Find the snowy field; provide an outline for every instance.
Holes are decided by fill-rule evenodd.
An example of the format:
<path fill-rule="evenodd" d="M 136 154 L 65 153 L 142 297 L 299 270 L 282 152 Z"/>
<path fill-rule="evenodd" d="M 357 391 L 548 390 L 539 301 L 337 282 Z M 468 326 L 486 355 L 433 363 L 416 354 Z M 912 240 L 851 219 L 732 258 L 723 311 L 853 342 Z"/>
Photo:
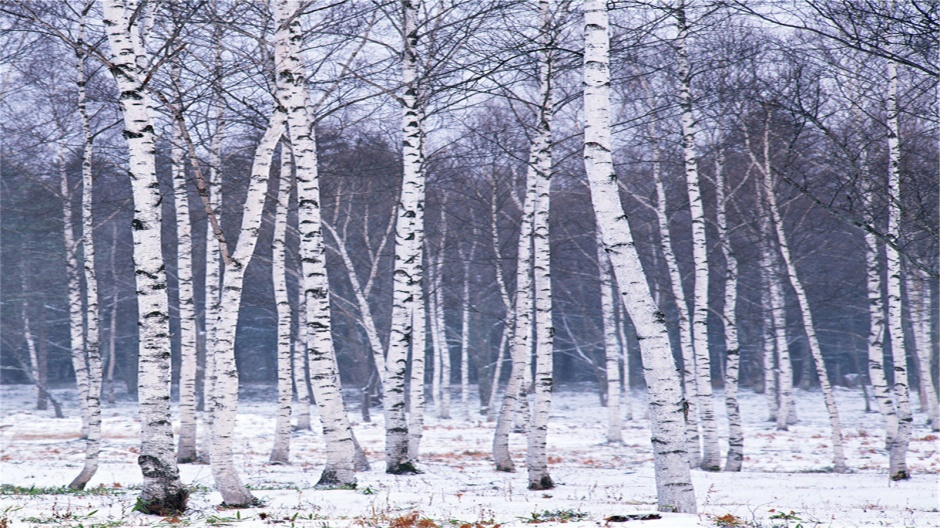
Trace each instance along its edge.
<path fill-rule="evenodd" d="M 452 420 L 441 420 L 428 416 L 421 457 L 422 476 L 393 476 L 384 474 L 382 412 L 373 410 L 373 423 L 359 423 L 358 412 L 351 412 L 357 435 L 372 463 L 372 471 L 361 473 L 357 490 L 314 490 L 324 457 L 321 433 L 294 433 L 290 467 L 266 464 L 273 440 L 275 412 L 273 387 L 249 386 L 243 389 L 237 428 L 236 459 L 243 479 L 265 506 L 241 510 L 222 510 L 208 465 L 183 465 L 181 471 L 184 483 L 192 487 L 189 512 L 179 519 L 147 516 L 132 511 L 141 478 L 136 462 L 139 426 L 134 403 L 126 399 L 103 409 L 103 449 L 100 468 L 85 493 L 66 493 L 60 489 L 79 472 L 84 454 L 74 390 L 53 391 L 64 402 L 68 419 L 54 420 L 51 411 L 33 411 L 31 386 L 0 386 L 0 527 L 39 526 L 83 527 L 142 526 L 262 526 L 435 528 L 516 528 L 544 520 L 543 527 L 565 523 L 565 527 L 719 527 L 940 526 L 938 437 L 925 427 L 926 417 L 918 412 L 908 461 L 913 474 L 911 481 L 896 483 L 887 480 L 887 458 L 878 414 L 865 414 L 861 392 L 837 390 L 844 430 L 850 474 L 827 473 L 831 460 L 828 425 L 820 393 L 796 391 L 799 424 L 781 433 L 767 421 L 764 397 L 744 391 L 741 402 L 745 425 L 745 472 L 734 474 L 693 471 L 699 515 L 664 514 L 658 519 L 620 521 L 634 514 L 656 511 L 649 432 L 644 419 L 625 422 L 624 445 L 605 444 L 606 414 L 594 393 L 560 390 L 555 393 L 548 441 L 552 475 L 558 487 L 550 491 L 528 492 L 524 466 L 525 437 L 513 434 L 512 449 L 519 473 L 495 473 L 489 456 L 494 425 L 476 416 L 467 422 L 455 394 Z M 632 403 L 637 416 L 642 416 L 645 405 L 640 394 Z M 725 430 L 721 393 L 716 401 Z"/>

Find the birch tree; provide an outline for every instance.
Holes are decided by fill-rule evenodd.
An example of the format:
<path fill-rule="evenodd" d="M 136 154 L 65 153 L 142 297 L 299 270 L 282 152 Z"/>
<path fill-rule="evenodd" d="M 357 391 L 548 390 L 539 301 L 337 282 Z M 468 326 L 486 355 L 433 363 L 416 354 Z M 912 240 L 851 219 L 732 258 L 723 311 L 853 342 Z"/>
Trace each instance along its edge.
<path fill-rule="evenodd" d="M 622 415 L 620 406 L 621 394 L 619 367 L 620 346 L 618 342 L 618 327 L 616 319 L 615 297 L 614 284 L 609 259 L 603 249 L 603 241 L 598 227 L 596 233 L 597 259 L 601 299 L 602 319 L 604 339 L 605 367 L 607 391 L 607 402 L 608 422 L 607 439 L 608 443 L 623 443 L 622 426 Z"/>
<path fill-rule="evenodd" d="M 897 407 L 898 430 L 890 449 L 889 462 L 889 477 L 893 480 L 902 480 L 909 479 L 910 475 L 906 460 L 913 424 L 907 370 L 907 363 L 902 316 L 902 292 L 903 276 L 901 255 L 892 245 L 886 244 L 887 264 L 887 321 L 894 368 L 894 395 Z M 888 225 L 886 230 L 890 238 L 896 241 L 901 239 L 900 143 L 899 138 L 900 130 L 898 96 L 898 74 L 897 63 L 893 60 L 887 60 L 888 85 L 887 89 L 888 169 L 887 195 L 888 201 Z"/>
<path fill-rule="evenodd" d="M 143 68 L 147 61 L 134 14 L 138 5 L 134 0 L 102 0 L 105 28 L 113 57 L 110 69 L 118 86 L 129 155 L 129 174 L 133 193 L 134 217 L 132 224 L 136 284 L 139 320 L 138 394 L 141 418 L 141 450 L 138 459 L 143 475 L 143 483 L 137 509 L 145 513 L 167 515 L 184 511 L 188 493 L 182 485 L 174 455 L 173 434 L 170 418 L 170 340 L 166 274 L 162 257 L 160 196 L 156 176 L 154 154 L 154 132 L 150 106 L 150 96 L 144 85 L 147 75 Z"/>
<path fill-rule="evenodd" d="M 661 511 L 696 512 L 696 503 L 688 463 L 685 435 L 684 404 L 679 379 L 669 346 L 664 314 L 657 309 L 636 250 L 627 217 L 620 202 L 619 191 L 611 158 L 609 38 L 607 4 L 601 0 L 587 0 L 583 7 L 585 19 L 584 88 L 585 121 L 584 132 L 584 160 L 591 191 L 591 198 L 601 231 L 605 250 L 610 258 L 622 298 L 637 331 L 649 393 L 649 412 L 651 424 L 658 507 Z"/>
<path fill-rule="evenodd" d="M 286 235 L 288 219 L 288 203 L 290 195 L 292 170 L 291 154 L 287 143 L 282 141 L 279 179 L 275 215 L 272 258 L 272 275 L 277 315 L 277 367 L 278 409 L 275 428 L 275 439 L 269 461 L 274 464 L 289 464 L 291 424 L 292 373 L 291 328 L 291 307 L 287 293 L 286 258 Z"/>
<path fill-rule="evenodd" d="M 85 51 L 78 51 L 76 68 L 77 104 L 83 139 L 82 170 L 82 244 L 85 291 L 85 310 L 84 351 L 79 359 L 86 383 L 85 387 L 79 386 L 79 397 L 85 400 L 83 422 L 86 435 L 86 451 L 83 469 L 68 486 L 72 489 L 83 489 L 96 472 L 101 444 L 101 404 L 102 368 L 100 351 L 98 286 L 95 265 L 93 198 L 94 192 L 92 163 L 93 149 L 93 138 L 86 101 Z M 93 4 L 88 2 L 81 16 L 77 43 L 80 50 L 84 43 L 86 16 Z"/>
<path fill-rule="evenodd" d="M 554 382 L 553 359 L 552 290 L 549 220 L 551 199 L 552 167 L 553 65 L 554 26 L 551 0 L 540 0 L 539 7 L 541 22 L 538 57 L 539 67 L 539 98 L 538 121 L 532 147 L 536 188 L 536 199 L 532 230 L 533 258 L 533 281 L 535 317 L 535 349 L 534 402 L 530 418 L 526 459 L 529 479 L 529 490 L 553 489 L 554 485 L 548 471 L 546 443 L 551 403 L 551 394 Z"/>
<path fill-rule="evenodd" d="M 747 150 L 753 165 L 760 173 L 763 198 L 767 204 L 772 235 L 782 261 L 785 276 L 797 297 L 801 319 L 822 391 L 827 411 L 829 415 L 833 456 L 833 471 L 839 473 L 847 471 L 840 418 L 812 318 L 812 314 L 803 284 L 798 275 L 791 255 L 787 237 L 783 227 L 782 219 L 775 195 L 772 162 L 770 146 L 770 119 L 764 122 L 762 143 L 763 149 L 761 157 L 755 154 L 748 139 Z M 780 423 L 781 414 L 789 414 L 789 403 L 786 407 L 782 402 L 778 409 L 777 422 Z"/>
<path fill-rule="evenodd" d="M 275 41 L 275 59 L 277 71 L 277 95 L 280 103 L 285 109 L 296 174 L 302 272 L 306 318 L 307 355 L 313 394 L 320 413 L 326 445 L 327 460 L 317 486 L 354 486 L 356 445 L 343 399 L 332 335 L 329 282 L 327 275 L 320 206 L 320 184 L 318 171 L 313 109 L 306 87 L 306 69 L 301 56 L 301 42 L 300 3 L 295 0 L 279 0 L 274 6 L 276 30 Z"/>
<path fill-rule="evenodd" d="M 698 172 L 695 139 L 695 123 L 691 91 L 692 74 L 689 62 L 687 46 L 689 27 L 687 20 L 686 3 L 682 0 L 676 12 L 678 31 L 677 48 L 679 64 L 681 120 L 684 165 L 691 218 L 694 273 L 694 284 L 691 314 L 692 346 L 694 352 L 695 402 L 698 407 L 702 431 L 703 445 L 701 468 L 710 471 L 719 471 L 721 459 L 719 447 L 717 422 L 714 415 L 714 404 L 712 395 L 707 321 L 709 312 L 708 299 L 708 284 L 709 274 L 705 219 Z"/>
<path fill-rule="evenodd" d="M 403 180 L 396 218 L 392 322 L 386 364 L 384 403 L 386 434 L 386 472 L 393 474 L 412 474 L 417 472 L 416 461 L 409 453 L 409 428 L 405 405 L 405 379 L 408 362 L 409 344 L 416 339 L 423 340 L 423 336 L 417 336 L 414 326 L 417 319 L 415 307 L 423 302 L 420 290 L 422 270 L 422 248 L 424 216 L 424 153 L 423 110 L 418 80 L 416 47 L 419 35 L 418 21 L 419 1 L 402 0 L 402 33 L 403 37 L 402 72 L 404 92 L 401 98 L 403 109 L 402 122 L 403 144 Z M 416 353 L 418 347 L 411 346 L 412 353 Z M 419 324 L 423 326 L 423 315 Z"/>

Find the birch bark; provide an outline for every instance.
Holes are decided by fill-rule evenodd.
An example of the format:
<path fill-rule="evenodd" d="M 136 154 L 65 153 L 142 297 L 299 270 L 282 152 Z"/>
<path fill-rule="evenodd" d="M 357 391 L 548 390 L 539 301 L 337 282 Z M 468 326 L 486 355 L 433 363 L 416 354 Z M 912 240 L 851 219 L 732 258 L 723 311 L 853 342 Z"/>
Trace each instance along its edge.
<path fill-rule="evenodd" d="M 901 255 L 890 243 L 886 247 L 887 260 L 887 289 L 888 335 L 890 340 L 894 370 L 894 394 L 897 405 L 898 430 L 890 449 L 889 462 L 889 477 L 893 480 L 903 480 L 911 478 L 906 462 L 906 458 L 913 426 L 903 329 L 902 314 L 902 287 L 903 277 Z M 889 158 L 888 185 L 888 219 L 887 234 L 893 240 L 899 243 L 901 233 L 900 228 L 901 216 L 900 163 L 898 85 L 898 75 L 897 64 L 890 59 L 887 66 L 888 80 L 887 114 Z"/>
<path fill-rule="evenodd" d="M 84 342 L 85 348 L 82 359 L 87 380 L 85 391 L 79 391 L 80 398 L 84 399 L 87 414 L 84 427 L 87 433 L 84 465 L 82 470 L 68 486 L 72 489 L 83 489 L 96 472 L 101 446 L 101 405 L 102 367 L 100 351 L 100 315 L 95 260 L 93 202 L 93 173 L 92 169 L 93 149 L 93 139 L 86 103 L 85 53 L 81 50 L 78 54 L 76 83 L 78 98 L 77 105 L 83 134 L 84 146 L 82 158 L 82 234 L 83 266 L 85 286 L 85 329 Z M 83 13 L 80 24 L 78 42 L 79 47 L 84 45 L 85 24 L 86 19 Z"/>
<path fill-rule="evenodd" d="M 476 237 L 474 237 L 469 254 L 465 256 L 461 250 L 461 258 L 464 262 L 464 276 L 462 302 L 461 332 L 460 369 L 461 407 L 465 419 L 470 419 L 469 400 L 469 357 L 470 335 L 470 265 L 474 258 L 476 247 Z"/>
<path fill-rule="evenodd" d="M 277 365 L 278 409 L 275 427 L 275 437 L 269 462 L 273 464 L 288 464 L 290 452 L 292 380 L 291 327 L 291 308 L 287 291 L 286 262 L 286 240 L 288 205 L 291 187 L 292 167 L 290 148 L 286 142 L 282 142 L 281 147 L 279 182 L 276 202 L 272 251 L 272 277 L 277 315 Z"/>
<path fill-rule="evenodd" d="M 724 149 L 720 148 L 716 154 L 715 173 L 715 181 L 717 209 L 716 221 L 719 241 L 719 248 L 726 263 L 724 291 L 724 301 L 722 311 L 726 347 L 725 388 L 725 404 L 729 427 L 729 446 L 724 471 L 734 472 L 741 471 L 744 456 L 743 452 L 744 438 L 739 404 L 737 396 L 739 383 L 740 361 L 740 349 L 736 321 L 738 270 L 738 261 L 732 245 L 727 219 L 727 213 L 730 196 L 725 192 Z"/>
<path fill-rule="evenodd" d="M 191 223 L 184 157 L 183 134 L 180 129 L 181 123 L 174 127 L 171 151 L 172 172 L 174 191 L 174 203 L 176 215 L 177 251 L 177 269 L 180 333 L 180 352 L 181 360 L 179 378 L 180 395 L 179 400 L 180 424 L 177 457 L 177 463 L 187 463 L 195 461 L 197 432 L 196 415 L 196 322 L 194 296 Z M 180 65 L 174 63 L 171 75 L 178 81 Z"/>
<path fill-rule="evenodd" d="M 682 1 L 677 11 L 678 35 L 678 59 L 679 63 L 681 120 L 686 187 L 690 206 L 694 273 L 694 285 L 691 314 L 692 342 L 695 357 L 694 366 L 697 405 L 702 429 L 703 455 L 700 468 L 709 471 L 717 471 L 722 466 L 712 392 L 707 320 L 709 312 L 708 295 L 709 269 L 705 217 L 698 172 L 695 139 L 695 124 L 691 91 L 692 74 L 688 56 L 687 44 L 689 28 L 686 16 L 685 2 Z"/>
<path fill-rule="evenodd" d="M 637 330 L 649 393 L 649 411 L 651 423 L 658 506 L 659 510 L 692 513 L 696 512 L 696 502 L 689 469 L 685 435 L 684 404 L 679 377 L 670 349 L 664 314 L 656 307 L 636 250 L 627 218 L 622 206 L 611 156 L 609 43 L 607 4 L 602 0 L 586 0 L 583 7 L 585 18 L 584 91 L 585 110 L 584 159 L 591 191 L 591 197 L 601 230 L 605 250 L 610 257 L 623 301 Z"/>
<path fill-rule="evenodd" d="M 145 513 L 167 515 L 185 510 L 188 493 L 181 484 L 175 458 L 172 427 L 170 419 L 170 341 L 166 275 L 162 256 L 160 195 L 156 177 L 154 153 L 154 132 L 150 110 L 150 96 L 144 86 L 143 66 L 146 62 L 140 36 L 132 15 L 137 8 L 136 1 L 102 0 L 104 25 L 113 56 L 111 71 L 118 85 L 125 130 L 123 134 L 128 144 L 130 177 L 135 211 L 132 226 L 139 323 L 138 395 L 141 419 L 141 449 L 138 461 L 143 473 L 143 481 L 137 509 Z"/>
<path fill-rule="evenodd" d="M 833 446 L 833 471 L 840 473 L 847 471 L 840 420 L 838 411 L 813 323 L 812 314 L 802 282 L 799 278 L 793 261 L 773 187 L 772 167 L 770 155 L 770 126 L 769 117 L 764 127 L 763 148 L 763 163 L 760 163 L 748 143 L 748 153 L 762 175 L 762 189 L 770 214 L 769 222 L 784 265 L 785 275 L 797 297 L 804 330 L 816 369 L 830 421 L 831 439 Z M 790 407 L 781 403 L 778 409 L 777 420 L 780 424 L 781 414 L 789 414 Z M 781 384 L 786 383 L 781 372 Z M 779 355 L 785 350 L 778 350 Z M 783 363 L 781 354 L 778 358 Z"/>
<path fill-rule="evenodd" d="M 890 449 L 898 430 L 898 418 L 891 388 L 887 383 L 884 372 L 884 340 L 886 329 L 885 313 L 882 295 L 882 287 L 878 240 L 874 234 L 865 232 L 867 273 L 866 280 L 869 304 L 869 312 L 870 328 L 867 341 L 869 378 L 873 386 L 874 398 L 885 422 L 885 440 L 886 448 Z"/>
<path fill-rule="evenodd" d="M 530 490 L 542 490 L 555 488 L 549 473 L 546 447 L 553 382 L 553 340 L 551 266 L 549 221 L 551 200 L 552 166 L 553 67 L 552 58 L 553 34 L 554 30 L 550 0 L 539 0 L 541 23 L 538 58 L 540 88 L 538 122 L 530 156 L 536 181 L 536 199 L 532 230 L 533 258 L 533 283 L 535 311 L 535 353 L 534 400 L 528 430 L 528 447 L 526 457 Z"/>
<path fill-rule="evenodd" d="M 235 337 L 245 272 L 253 255 L 259 234 L 273 155 L 278 141 L 284 132 L 285 115 L 278 109 L 271 118 L 269 125 L 256 150 L 237 243 L 224 272 L 220 308 L 215 330 L 217 347 L 214 351 L 214 389 L 210 398 L 212 414 L 212 440 L 210 455 L 213 476 L 225 504 L 231 507 L 244 507 L 256 504 L 257 500 L 241 482 L 234 463 L 233 450 L 233 440 L 237 408 L 239 377 L 235 361 Z"/>
<path fill-rule="evenodd" d="M 926 400 L 926 405 L 921 409 L 927 414 L 932 432 L 940 431 L 940 407 L 936 390 L 931 371 L 930 346 L 930 316 L 932 312 L 928 278 L 917 273 L 914 269 L 910 269 L 907 278 L 907 290 L 910 301 L 910 313 L 916 350 L 919 378 L 919 390 L 923 400 Z"/>
<path fill-rule="evenodd" d="M 607 395 L 608 424 L 607 439 L 608 443 L 622 443 L 622 416 L 620 406 L 621 395 L 619 365 L 620 348 L 618 342 L 618 328 L 615 316 L 614 293 L 614 284 L 608 255 L 603 250 L 604 246 L 599 227 L 596 227 L 596 239 L 597 259 L 601 297 L 602 319 L 604 338 L 605 364 Z"/>
<path fill-rule="evenodd" d="M 60 192 L 63 198 L 63 226 L 66 255 L 66 272 L 68 283 L 69 315 L 70 355 L 79 394 L 85 394 L 88 389 L 88 372 L 85 353 L 84 314 L 82 295 L 80 266 L 77 253 L 78 245 L 76 240 L 72 204 L 73 197 L 66 169 L 66 156 L 64 146 L 59 152 Z M 88 438 L 88 400 L 80 396 L 79 400 L 82 422 L 81 433 L 83 440 Z"/>
<path fill-rule="evenodd" d="M 510 323 L 513 311 L 512 302 L 509 295 L 504 276 L 500 246 L 497 202 L 496 198 L 497 190 L 497 184 L 495 180 L 493 183 L 490 204 L 490 240 L 495 257 L 496 279 L 505 315 L 505 324 L 500 326 L 500 340 L 494 372 L 487 412 L 487 421 L 495 420 L 496 401 L 502 370 L 506 346 L 509 341 L 509 334 L 512 329 Z"/>
<path fill-rule="evenodd" d="M 308 343 L 308 364 L 314 396 L 320 413 L 326 445 L 327 460 L 317 486 L 355 486 L 355 442 L 343 399 L 331 329 L 330 293 L 326 267 L 320 205 L 320 194 L 313 109 L 306 88 L 306 73 L 301 54 L 302 31 L 300 22 L 301 4 L 296 0 L 280 0 L 274 4 L 275 21 L 277 29 L 275 37 L 275 57 L 277 72 L 277 93 L 280 104 L 286 108 L 288 127 L 295 162 L 298 202 L 298 215 Z"/>
<path fill-rule="evenodd" d="M 402 126 L 403 140 L 403 174 L 401 196 L 397 207 L 393 286 L 393 303 L 388 354 L 386 360 L 384 406 L 386 433 L 386 472 L 393 474 L 413 474 L 417 472 L 416 460 L 409 455 L 409 428 L 405 405 L 405 379 L 408 362 L 408 350 L 412 340 L 419 339 L 414 328 L 416 305 L 424 302 L 418 289 L 421 283 L 422 247 L 420 243 L 423 231 L 424 197 L 423 113 L 418 84 L 416 47 L 419 36 L 417 22 L 419 1 L 402 0 L 403 28 L 402 78 L 405 89 L 401 99 L 403 106 Z M 413 354 L 418 347 L 412 346 Z"/>

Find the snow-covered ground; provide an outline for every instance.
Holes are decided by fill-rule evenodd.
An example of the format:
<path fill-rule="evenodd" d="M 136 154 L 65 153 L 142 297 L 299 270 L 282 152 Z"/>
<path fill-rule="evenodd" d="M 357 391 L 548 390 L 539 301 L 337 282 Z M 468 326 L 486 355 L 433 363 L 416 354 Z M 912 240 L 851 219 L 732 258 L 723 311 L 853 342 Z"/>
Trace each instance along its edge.
<path fill-rule="evenodd" d="M 643 419 L 625 422 L 623 445 L 605 443 L 606 415 L 594 393 L 561 389 L 555 392 L 548 440 L 554 491 L 527 491 L 524 464 L 525 438 L 513 434 L 512 449 L 519 473 L 495 473 L 489 457 L 494 426 L 477 416 L 465 420 L 455 396 L 454 419 L 441 420 L 428 416 L 421 457 L 421 476 L 393 476 L 384 474 L 382 416 L 374 410 L 372 423 L 355 423 L 356 433 L 372 464 L 372 470 L 360 474 L 357 490 L 314 490 L 324 456 L 321 433 L 294 433 L 291 449 L 292 466 L 274 466 L 266 464 L 273 440 L 275 411 L 273 387 L 249 386 L 243 392 L 237 429 L 236 456 L 243 478 L 265 507 L 222 511 L 208 465 L 182 465 L 183 482 L 193 487 L 189 512 L 179 519 L 163 519 L 132 512 L 141 479 L 136 462 L 139 426 L 135 405 L 128 399 L 103 409 L 103 461 L 87 492 L 76 494 L 50 489 L 66 485 L 82 467 L 83 447 L 74 390 L 54 391 L 66 404 L 67 419 L 53 419 L 51 411 L 34 411 L 29 386 L 0 386 L 0 526 L 108 527 L 113 526 L 303 526 L 318 527 L 470 528 L 519 527 L 543 518 L 570 528 L 602 525 L 631 527 L 814 526 L 940 526 L 938 435 L 929 433 L 924 415 L 918 413 L 908 461 L 914 478 L 897 483 L 887 480 L 887 458 L 879 415 L 865 412 L 861 392 L 838 389 L 837 396 L 843 423 L 850 474 L 832 474 L 828 422 L 820 393 L 796 391 L 799 424 L 780 432 L 768 421 L 764 396 L 744 391 L 741 400 L 746 432 L 744 473 L 693 472 L 699 515 L 663 514 L 661 519 L 616 522 L 607 518 L 655 511 L 655 490 L 647 424 Z M 642 416 L 645 405 L 639 393 L 632 403 L 637 416 Z M 715 401 L 725 430 L 721 393 Z"/>

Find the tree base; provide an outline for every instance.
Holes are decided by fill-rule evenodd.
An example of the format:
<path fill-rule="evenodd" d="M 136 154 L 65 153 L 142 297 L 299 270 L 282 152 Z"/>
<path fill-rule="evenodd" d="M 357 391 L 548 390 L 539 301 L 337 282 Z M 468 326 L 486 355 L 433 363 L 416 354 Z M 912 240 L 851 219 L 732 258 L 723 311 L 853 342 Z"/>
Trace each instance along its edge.
<path fill-rule="evenodd" d="M 173 516 L 181 514 L 185 512 L 189 494 L 188 490 L 182 489 L 174 493 L 168 495 L 162 499 L 156 499 L 148 501 L 139 498 L 133 510 L 150 515 L 157 515 L 163 517 Z"/>
<path fill-rule="evenodd" d="M 547 490 L 552 489 L 555 487 L 553 482 L 550 476 L 546 474 L 536 481 L 530 482 L 527 489 L 534 491 L 539 490 Z"/>
<path fill-rule="evenodd" d="M 416 467 L 413 462 L 407 461 L 409 462 L 404 462 L 394 465 L 388 467 L 386 471 L 387 474 L 400 475 L 412 475 L 423 474 L 423 472 Z"/>

